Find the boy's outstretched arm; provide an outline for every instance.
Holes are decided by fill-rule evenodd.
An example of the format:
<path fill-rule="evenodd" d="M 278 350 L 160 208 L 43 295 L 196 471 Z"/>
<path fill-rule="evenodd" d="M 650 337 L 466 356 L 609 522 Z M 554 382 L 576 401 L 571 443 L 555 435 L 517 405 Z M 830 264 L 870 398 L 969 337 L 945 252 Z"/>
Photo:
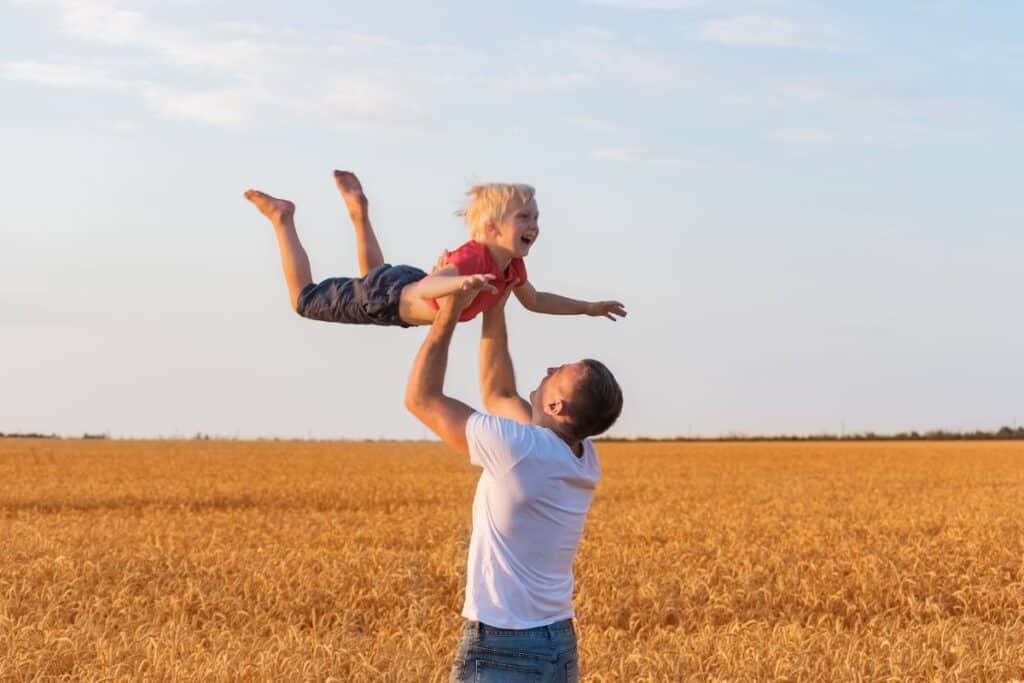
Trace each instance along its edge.
<path fill-rule="evenodd" d="M 548 292 L 539 292 L 528 282 L 515 288 L 515 292 L 517 297 L 526 309 L 534 312 L 557 315 L 586 315 L 598 317 L 605 317 L 611 320 L 616 320 L 615 316 L 623 317 L 627 315 L 624 305 L 617 301 L 599 301 L 591 302 L 573 299 Z"/>
<path fill-rule="evenodd" d="M 480 350 L 480 385 L 482 400 L 486 411 L 493 415 L 514 420 L 523 424 L 530 424 L 532 416 L 531 407 L 517 392 L 512 360 L 508 348 L 507 329 L 504 310 L 511 288 L 509 288 L 497 302 L 483 313 Z"/>

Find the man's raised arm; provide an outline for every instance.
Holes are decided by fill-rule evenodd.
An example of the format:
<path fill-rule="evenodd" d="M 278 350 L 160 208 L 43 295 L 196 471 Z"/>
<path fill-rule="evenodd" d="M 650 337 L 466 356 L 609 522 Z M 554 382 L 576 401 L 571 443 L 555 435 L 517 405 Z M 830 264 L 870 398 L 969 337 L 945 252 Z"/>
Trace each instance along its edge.
<path fill-rule="evenodd" d="M 508 349 L 507 330 L 505 316 L 505 303 L 512 288 L 510 286 L 502 298 L 483 314 L 480 351 L 480 380 L 481 396 L 486 411 L 494 415 L 511 419 L 524 424 L 530 424 L 532 417 L 531 407 L 517 392 L 512 361 Z"/>
<path fill-rule="evenodd" d="M 450 342 L 462 308 L 482 289 L 491 286 L 483 284 L 471 290 L 444 297 L 438 300 L 439 310 L 415 360 L 409 377 L 405 394 L 405 405 L 407 409 L 446 443 L 460 453 L 468 454 L 468 447 L 465 434 L 467 421 L 474 411 L 470 406 L 443 394 Z"/>

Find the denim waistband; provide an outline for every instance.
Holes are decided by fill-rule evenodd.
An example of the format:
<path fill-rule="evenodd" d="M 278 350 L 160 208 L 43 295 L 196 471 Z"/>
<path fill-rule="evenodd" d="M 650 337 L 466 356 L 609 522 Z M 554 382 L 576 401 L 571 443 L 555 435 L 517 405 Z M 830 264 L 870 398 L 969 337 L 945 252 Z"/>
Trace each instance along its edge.
<path fill-rule="evenodd" d="M 545 637 L 551 639 L 568 633 L 575 634 L 572 618 L 552 623 L 553 624 L 526 629 L 510 629 L 494 627 L 482 622 L 472 621 L 467 622 L 467 630 L 481 636 Z"/>

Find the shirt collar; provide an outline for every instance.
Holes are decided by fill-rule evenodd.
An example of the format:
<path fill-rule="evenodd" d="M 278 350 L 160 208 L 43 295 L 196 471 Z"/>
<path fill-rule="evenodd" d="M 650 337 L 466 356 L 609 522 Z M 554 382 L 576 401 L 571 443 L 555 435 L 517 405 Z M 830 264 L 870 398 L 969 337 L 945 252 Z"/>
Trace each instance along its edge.
<path fill-rule="evenodd" d="M 473 240 L 482 251 L 485 264 L 488 272 L 494 275 L 506 283 L 510 282 L 515 276 L 512 272 L 512 263 L 516 260 L 514 258 L 510 261 L 505 273 L 500 271 L 488 247 L 484 244 Z"/>

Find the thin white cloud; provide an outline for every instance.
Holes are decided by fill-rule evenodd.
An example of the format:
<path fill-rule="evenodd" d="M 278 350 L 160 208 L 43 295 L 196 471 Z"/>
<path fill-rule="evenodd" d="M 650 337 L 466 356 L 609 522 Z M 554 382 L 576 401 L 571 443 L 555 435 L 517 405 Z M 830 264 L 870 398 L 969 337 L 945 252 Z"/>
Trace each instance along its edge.
<path fill-rule="evenodd" d="M 472 88 L 505 92 L 530 93 L 571 90 L 592 85 L 595 81 L 593 75 L 577 71 L 569 72 L 554 72 L 536 71 L 520 68 L 501 73 L 430 72 L 418 76 L 426 82 L 440 86 L 456 86 L 464 90 Z"/>
<path fill-rule="evenodd" d="M 246 86 L 237 86 L 204 90 L 183 90 L 152 83 L 144 83 L 138 86 L 144 100 L 149 107 L 166 118 L 207 123 L 217 125 L 226 125 L 246 123 L 250 121 L 250 107 L 262 100 L 270 99 L 257 88 Z"/>
<path fill-rule="evenodd" d="M 779 142 L 801 146 L 864 145 L 894 147 L 916 143 L 926 140 L 938 141 L 969 140 L 972 133 L 917 124 L 905 124 L 893 122 L 865 129 L 839 131 L 813 127 L 803 127 L 781 128 L 772 131 L 771 138 Z"/>
<path fill-rule="evenodd" d="M 28 82 L 51 87 L 70 88 L 117 88 L 124 87 L 124 82 L 113 77 L 103 68 L 73 64 L 64 64 L 44 63 L 33 61 L 13 61 L 0 64 L 0 78 L 16 81 Z"/>
<path fill-rule="evenodd" d="M 925 117 L 933 119 L 939 116 L 961 116 L 980 113 L 982 103 L 965 98 L 933 95 L 897 84 L 878 80 L 841 78 L 796 78 L 775 80 L 768 84 L 769 96 L 778 106 L 795 105 L 805 109 L 810 106 L 826 110 L 879 114 L 887 116 L 916 119 Z"/>
<path fill-rule="evenodd" d="M 345 31 L 338 31 L 333 34 L 338 44 L 343 44 L 347 46 L 358 46 L 371 49 L 384 48 L 406 52 L 415 52 L 431 54 L 465 54 L 466 50 L 459 46 L 434 42 L 419 43 L 402 40 L 387 35 Z"/>
<path fill-rule="evenodd" d="M 605 134 L 620 133 L 633 130 L 631 128 L 612 121 L 585 116 L 576 116 L 569 119 L 568 123 L 576 128 L 594 133 Z"/>
<path fill-rule="evenodd" d="M 581 72 L 590 74 L 595 81 L 601 79 L 617 81 L 633 86 L 656 87 L 673 87 L 692 80 L 696 77 L 689 66 L 684 62 L 670 55 L 633 42 L 627 41 L 604 29 L 580 28 L 562 35 L 545 49 L 559 58 L 571 60 Z"/>
<path fill-rule="evenodd" d="M 215 30 L 252 36 L 263 36 L 274 35 L 295 36 L 300 34 L 295 28 L 276 26 L 272 27 L 256 23 L 239 21 L 223 21 L 221 22 L 216 22 L 210 27 Z"/>
<path fill-rule="evenodd" d="M 602 147 L 592 150 L 592 157 L 599 160 L 616 162 L 635 163 L 659 166 L 684 167 L 694 165 L 689 160 L 676 156 L 659 154 L 643 148 L 627 147 Z"/>
<path fill-rule="evenodd" d="M 220 21 L 194 27 L 151 16 L 145 6 L 122 0 L 22 0 L 50 14 L 63 35 L 70 37 L 61 62 L 33 62 L 32 68 L 10 63 L 1 77 L 57 86 L 120 88 L 138 98 L 145 107 L 161 117 L 223 126 L 258 126 L 279 121 L 341 128 L 364 127 L 421 127 L 437 119 L 436 108 L 444 106 L 435 86 L 488 89 L 529 93 L 573 90 L 601 85 L 662 89 L 677 87 L 707 77 L 706 68 L 695 68 L 679 57 L 598 28 L 582 28 L 535 41 L 534 62 L 511 67 L 501 58 L 444 43 L 408 41 L 385 35 L 343 31 L 306 34 L 247 21 Z M 86 61 L 75 54 L 97 46 L 115 48 L 104 52 L 115 57 L 90 71 L 70 66 Z"/>
<path fill-rule="evenodd" d="M 583 4 L 635 10 L 674 10 L 687 9 L 707 4 L 707 0 L 583 0 Z"/>
<path fill-rule="evenodd" d="M 4 79 L 27 81 L 58 87 L 122 88 L 137 95 L 148 108 L 163 117 L 220 125 L 258 125 L 276 117 L 300 118 L 302 122 L 341 128 L 372 125 L 417 126 L 427 117 L 423 103 L 408 94 L 400 73 L 380 71 L 362 77 L 338 72 L 339 53 L 356 53 L 387 47 L 379 38 L 351 37 L 327 48 L 314 46 L 293 31 L 278 31 L 253 23 L 218 23 L 192 30 L 156 21 L 116 0 L 29 0 L 33 4 L 53 13 L 62 33 L 83 42 L 137 51 L 149 59 L 130 59 L 101 68 L 76 67 L 65 63 L 11 62 L 4 64 L 0 74 Z M 145 67 L 154 61 L 168 68 L 146 74 Z"/>
<path fill-rule="evenodd" d="M 578 72 L 566 73 L 535 73 L 524 70 L 518 70 L 503 81 L 506 88 L 520 92 L 535 92 L 553 90 L 562 90 L 590 85 L 594 81 L 593 77 L 587 74 Z"/>
<path fill-rule="evenodd" d="M 789 143 L 822 145 L 820 144 L 832 144 L 839 141 L 839 137 L 834 133 L 829 131 L 813 128 L 784 128 L 776 130 L 772 133 L 772 137 L 776 140 Z"/>
<path fill-rule="evenodd" d="M 952 17 L 959 13 L 963 8 L 964 3 L 963 0 L 928 0 L 930 1 L 917 3 L 916 7 L 921 10 L 941 16 L 946 17 Z"/>
<path fill-rule="evenodd" d="M 705 21 L 698 27 L 697 36 L 700 40 L 732 46 L 773 47 L 792 47 L 826 49 L 839 49 L 841 45 L 839 32 L 830 26 L 807 27 L 787 18 L 754 15 L 743 15 L 732 17 Z"/>

